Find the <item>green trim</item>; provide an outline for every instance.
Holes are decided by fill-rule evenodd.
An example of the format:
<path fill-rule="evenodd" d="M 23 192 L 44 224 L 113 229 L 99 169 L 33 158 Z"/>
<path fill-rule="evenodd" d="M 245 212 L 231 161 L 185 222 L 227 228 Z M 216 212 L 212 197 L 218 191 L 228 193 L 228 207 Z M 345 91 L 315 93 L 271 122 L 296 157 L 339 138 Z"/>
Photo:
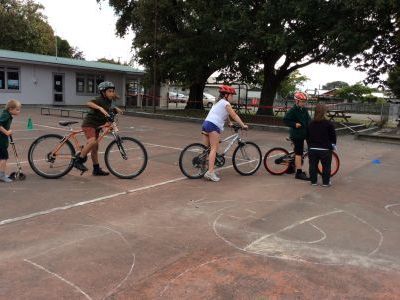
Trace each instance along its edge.
<path fill-rule="evenodd" d="M 93 61 L 89 61 L 74 59 L 59 57 L 36 54 L 29 53 L 5 50 L 0 50 L 0 61 L 22 62 L 36 64 L 42 64 L 62 66 L 72 68 L 78 68 L 91 69 L 112 71 L 133 74 L 143 75 L 144 71 L 127 66 Z"/>

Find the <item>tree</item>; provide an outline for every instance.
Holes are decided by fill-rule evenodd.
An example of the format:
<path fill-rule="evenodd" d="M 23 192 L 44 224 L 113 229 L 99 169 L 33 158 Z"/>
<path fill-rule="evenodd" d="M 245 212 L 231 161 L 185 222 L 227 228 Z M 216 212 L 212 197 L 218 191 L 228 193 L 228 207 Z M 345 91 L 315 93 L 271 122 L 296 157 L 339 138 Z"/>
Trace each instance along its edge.
<path fill-rule="evenodd" d="M 109 63 L 113 64 L 122 65 L 128 66 L 129 64 L 128 65 L 125 61 L 125 63 L 121 63 L 119 60 L 117 61 L 112 58 L 110 59 L 105 58 L 101 58 L 96 61 L 100 62 Z"/>
<path fill-rule="evenodd" d="M 329 90 L 336 89 L 334 88 L 339 88 L 348 87 L 349 85 L 349 84 L 343 81 L 332 81 L 334 82 L 329 82 L 322 86 L 322 89 Z"/>
<path fill-rule="evenodd" d="M 109 4 L 113 7 L 119 18 L 116 25 L 118 35 L 123 36 L 130 27 L 135 33 L 133 46 L 136 50 L 136 56 L 139 62 L 146 67 L 148 75 L 153 76 L 154 69 L 156 73 L 156 81 L 168 80 L 174 82 L 178 82 L 190 88 L 189 99 L 186 107 L 203 109 L 202 101 L 204 88 L 207 80 L 214 72 L 226 66 L 228 61 L 232 60 L 235 47 L 239 45 L 235 29 L 240 19 L 239 11 L 234 8 L 234 1 L 208 0 L 206 6 L 203 0 L 180 1 L 157 0 L 157 8 L 154 1 L 137 0 L 128 1 L 108 0 Z"/>
<path fill-rule="evenodd" d="M 238 49 L 235 60 L 228 69 L 229 74 L 239 75 L 242 80 L 251 82 L 258 71 L 263 72 L 264 81 L 262 87 L 260 107 L 257 114 L 273 114 L 272 107 L 276 92 L 281 82 L 292 72 L 310 64 L 318 62 L 348 66 L 356 55 L 370 49 L 376 39 L 381 34 L 394 30 L 392 19 L 397 12 L 394 5 L 394 1 L 371 1 L 367 0 L 351 1 L 340 0 L 334 1 L 304 0 L 283 0 L 277 1 L 243 0 L 236 2 L 242 12 L 240 26 L 237 31 L 242 43 Z"/>
<path fill-rule="evenodd" d="M 398 66 L 392 70 L 389 74 L 387 82 L 387 84 L 395 96 L 400 99 L 400 66 Z"/>
<path fill-rule="evenodd" d="M 343 87 L 336 91 L 336 95 L 340 98 L 347 100 L 350 102 L 356 101 L 357 100 L 361 101 L 369 99 L 372 97 L 371 93 L 373 89 L 363 85 L 359 83 L 356 84 L 351 86 Z"/>
<path fill-rule="evenodd" d="M 357 65 L 356 69 L 362 71 L 368 71 L 368 76 L 365 82 L 370 83 L 381 83 L 385 84 L 386 82 L 380 78 L 380 75 L 391 71 L 400 65 L 400 1 L 396 0 L 383 1 L 388 5 L 388 9 L 387 14 L 390 15 L 390 26 L 382 28 L 380 34 L 375 39 L 371 47 L 354 58 L 354 61 Z"/>
<path fill-rule="evenodd" d="M 53 30 L 46 20 L 46 18 L 42 13 L 43 6 L 31 0 L 17 1 L 19 0 L 0 0 L 0 48 L 9 50 L 36 53 L 48 55 L 55 55 L 55 43 Z"/>
<path fill-rule="evenodd" d="M 85 60 L 84 54 L 83 51 L 79 50 L 79 48 L 78 47 L 74 47 L 73 50 L 73 54 L 72 58 L 74 59 Z"/>
<path fill-rule="evenodd" d="M 56 36 L 57 50 L 57 55 L 60 57 L 72 58 L 73 56 L 74 49 L 71 47 L 68 41 L 58 36 Z"/>
<path fill-rule="evenodd" d="M 54 36 L 54 32 L 52 28 L 47 22 L 46 17 L 42 14 L 43 6 L 31 0 L 17 1 L 19 0 L 0 0 L 0 48 L 9 50 L 34 53 L 49 55 L 56 55 L 56 49 L 55 44 L 57 44 L 57 55 L 61 57 L 74 58 L 83 58 L 83 53 L 76 48 L 71 47 L 68 41 L 58 36 Z"/>
<path fill-rule="evenodd" d="M 310 79 L 305 76 L 300 74 L 301 73 L 297 70 L 292 73 L 285 79 L 283 80 L 278 88 L 278 92 L 281 96 L 285 98 L 289 95 L 294 93 L 297 89 L 298 91 L 303 84 L 303 83 L 309 80 Z"/>

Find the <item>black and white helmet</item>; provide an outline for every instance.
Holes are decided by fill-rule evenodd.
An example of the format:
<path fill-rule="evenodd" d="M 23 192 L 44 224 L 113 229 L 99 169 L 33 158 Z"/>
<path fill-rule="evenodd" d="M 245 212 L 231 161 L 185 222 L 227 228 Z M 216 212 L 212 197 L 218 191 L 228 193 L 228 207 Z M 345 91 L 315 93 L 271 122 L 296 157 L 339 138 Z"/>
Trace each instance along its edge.
<path fill-rule="evenodd" d="M 98 89 L 100 93 L 106 91 L 108 89 L 115 89 L 115 85 L 112 82 L 108 81 L 103 81 L 105 82 L 101 82 L 98 86 Z"/>

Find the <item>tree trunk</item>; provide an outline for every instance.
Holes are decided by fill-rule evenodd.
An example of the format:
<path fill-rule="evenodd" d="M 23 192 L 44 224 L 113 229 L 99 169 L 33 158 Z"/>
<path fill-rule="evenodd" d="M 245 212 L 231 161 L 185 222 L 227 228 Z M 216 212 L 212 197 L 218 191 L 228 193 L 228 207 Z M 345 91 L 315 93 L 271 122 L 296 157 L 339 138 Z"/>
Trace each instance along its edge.
<path fill-rule="evenodd" d="M 203 102 L 203 94 L 205 86 L 206 80 L 202 81 L 204 82 L 200 82 L 198 81 L 194 82 L 190 85 L 190 89 L 189 98 L 186 106 L 185 109 L 204 109 Z"/>
<path fill-rule="evenodd" d="M 264 70 L 264 80 L 261 93 L 260 106 L 257 111 L 257 115 L 273 115 L 273 106 L 275 97 L 280 83 L 275 74 L 274 75 L 274 70 L 268 71 Z"/>

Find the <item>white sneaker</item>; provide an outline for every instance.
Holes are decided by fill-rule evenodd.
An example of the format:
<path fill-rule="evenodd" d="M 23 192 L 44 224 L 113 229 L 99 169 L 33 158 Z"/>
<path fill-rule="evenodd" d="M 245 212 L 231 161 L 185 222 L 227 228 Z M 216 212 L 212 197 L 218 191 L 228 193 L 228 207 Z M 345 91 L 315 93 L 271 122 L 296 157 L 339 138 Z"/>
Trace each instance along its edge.
<path fill-rule="evenodd" d="M 213 172 L 211 172 L 207 171 L 204 175 L 205 178 L 212 181 L 216 182 L 220 181 L 220 178 Z"/>
<path fill-rule="evenodd" d="M 12 180 L 7 176 L 5 175 L 0 177 L 0 181 L 7 183 L 10 183 L 14 181 Z"/>

